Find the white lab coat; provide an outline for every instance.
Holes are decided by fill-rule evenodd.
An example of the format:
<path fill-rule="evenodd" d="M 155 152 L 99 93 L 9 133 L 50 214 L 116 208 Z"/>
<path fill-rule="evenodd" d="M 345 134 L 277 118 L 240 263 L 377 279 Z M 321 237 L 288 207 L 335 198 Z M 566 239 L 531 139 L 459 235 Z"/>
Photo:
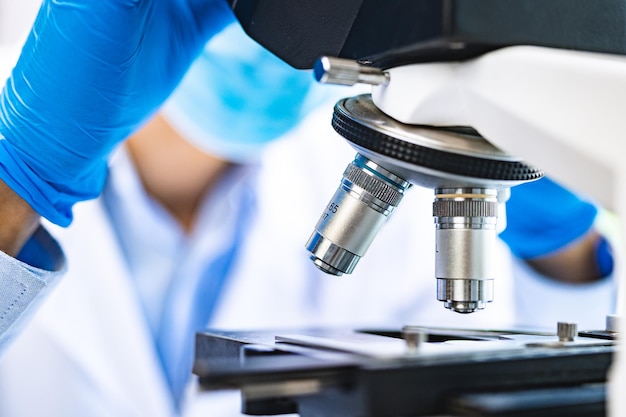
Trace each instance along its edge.
<path fill-rule="evenodd" d="M 17 260 L 0 251 L 0 354 L 11 343 L 14 337 L 18 335 L 36 311 L 41 302 L 54 286 L 64 269 L 64 260 L 61 250 L 44 229 L 40 228 L 30 240 L 31 253 L 38 252 L 40 259 L 30 259 L 30 264 Z M 19 48 L 15 45 L 5 45 L 0 42 L 0 80 L 5 81 L 19 54 Z M 2 9 L 2 4 L 0 4 L 0 27 L 4 29 Z"/>
<path fill-rule="evenodd" d="M 513 324 L 514 303 L 508 251 L 502 245 L 496 258 L 502 275 L 496 282 L 495 300 L 485 311 L 469 315 L 459 315 L 448 311 L 435 299 L 434 258 L 434 228 L 431 212 L 432 191 L 417 188 L 410 191 L 352 275 L 339 278 L 324 275 L 313 266 L 303 247 L 317 220 L 338 184 L 344 168 L 354 155 L 354 151 L 333 133 L 329 125 L 329 109 L 324 109 L 312 116 L 293 135 L 269 148 L 258 177 L 258 211 L 248 234 L 239 263 L 232 273 L 210 325 L 215 328 L 233 329 L 280 328 L 309 325 L 396 326 L 419 324 L 489 327 L 503 327 Z M 67 255 L 69 271 L 26 331 L 0 359 L 0 415 L 22 417 L 49 415 L 69 417 L 102 416 L 128 417 L 173 415 L 173 408 L 167 388 L 132 281 L 103 205 L 97 200 L 77 206 L 74 224 L 67 230 L 53 229 Z M 237 400 L 231 395 L 197 395 L 192 384 L 183 415 L 215 416 L 238 415 Z"/>

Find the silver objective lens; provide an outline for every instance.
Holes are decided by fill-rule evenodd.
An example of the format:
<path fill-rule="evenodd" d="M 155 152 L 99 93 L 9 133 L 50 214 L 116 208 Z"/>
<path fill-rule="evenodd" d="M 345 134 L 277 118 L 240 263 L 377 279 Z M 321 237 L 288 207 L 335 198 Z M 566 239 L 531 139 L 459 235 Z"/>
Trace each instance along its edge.
<path fill-rule="evenodd" d="M 357 153 L 355 160 L 347 166 L 339 187 L 324 211 L 306 245 L 306 249 L 311 253 L 310 257 L 318 268 L 327 273 L 339 276 L 351 273 L 359 260 L 365 253 L 376 235 L 391 213 L 401 200 L 405 190 L 411 185 L 406 181 Z"/>
<path fill-rule="evenodd" d="M 444 302 L 445 307 L 460 313 L 469 313 L 485 308 L 486 303 L 493 301 L 493 279 L 495 275 L 492 257 L 495 251 L 497 233 L 498 195 L 497 190 L 474 188 L 435 189 L 435 200 L 433 204 L 433 214 L 436 226 L 436 256 L 435 273 L 437 280 L 437 299 Z"/>

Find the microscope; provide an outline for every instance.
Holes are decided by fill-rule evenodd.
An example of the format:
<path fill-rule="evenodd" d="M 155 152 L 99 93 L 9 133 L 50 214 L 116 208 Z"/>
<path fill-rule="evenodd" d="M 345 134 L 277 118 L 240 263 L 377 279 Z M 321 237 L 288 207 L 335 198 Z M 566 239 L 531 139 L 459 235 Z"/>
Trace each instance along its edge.
<path fill-rule="evenodd" d="M 433 189 L 433 214 L 436 231 L 436 260 L 437 298 L 449 309 L 463 314 L 482 309 L 493 299 L 494 274 L 490 255 L 499 232 L 505 227 L 505 205 L 511 187 L 541 178 L 546 173 L 560 182 L 586 194 L 624 218 L 626 214 L 626 171 L 619 137 L 626 94 L 626 0 L 518 0 L 514 1 L 484 0 L 325 0 L 303 1 L 275 0 L 235 0 L 230 3 L 246 33 L 293 67 L 313 70 L 318 82 L 345 85 L 372 84 L 372 93 L 342 99 L 335 105 L 331 125 L 357 151 L 305 246 L 317 268 L 334 275 L 350 274 L 388 218 L 412 184 Z M 613 366 L 609 396 L 612 416 L 626 414 L 626 405 L 616 386 L 625 387 L 626 368 L 620 357 Z M 618 322 L 613 316 L 609 319 L 607 331 L 618 332 Z M 616 270 L 619 278 L 624 273 L 619 261 Z M 623 297 L 620 293 L 619 312 L 623 313 Z"/>
<path fill-rule="evenodd" d="M 584 60 L 601 52 L 614 60 L 625 53 L 623 1 L 595 2 L 592 11 L 585 1 L 546 2 L 525 0 L 505 4 L 497 1 L 405 1 L 303 2 L 297 5 L 279 1 L 234 1 L 234 11 L 249 35 L 295 68 L 313 68 L 318 82 L 348 85 L 363 83 L 374 85 L 371 94 L 339 100 L 332 116 L 332 127 L 359 152 L 345 170 L 338 189 L 327 206 L 306 245 L 315 266 L 332 275 L 350 274 L 410 185 L 414 184 L 434 189 L 433 216 L 435 220 L 437 298 L 453 311 L 467 314 L 483 308 L 493 299 L 494 274 L 491 256 L 498 232 L 505 227 L 505 205 L 510 187 L 542 177 L 544 168 L 576 189 L 596 195 L 598 184 L 607 184 L 607 178 L 571 178 L 571 172 L 606 172 L 579 158 L 567 160 L 569 143 L 566 136 L 565 148 L 554 144 L 555 115 L 566 114 L 560 101 L 569 102 L 572 91 L 558 91 L 559 77 L 568 76 L 570 59 Z M 583 86 L 586 78 L 602 75 L 584 74 L 582 68 L 575 82 Z M 600 122 L 585 111 L 572 117 Z M 557 155 L 565 166 L 565 170 L 552 169 Z M 528 107 L 538 109 L 545 100 L 551 103 L 530 116 Z M 557 126 L 557 134 L 569 130 Z"/>
<path fill-rule="evenodd" d="M 497 232 L 502 230 L 503 220 L 502 210 L 511 186 L 541 178 L 542 172 L 503 152 L 484 139 L 473 129 L 462 126 L 448 126 L 440 127 L 401 123 L 380 110 L 370 94 L 341 100 L 336 104 L 332 122 L 333 126 L 359 153 L 346 169 L 339 187 L 322 215 L 306 245 L 316 266 L 325 272 L 336 275 L 350 273 L 394 208 L 398 206 L 405 191 L 413 184 L 434 189 L 433 215 L 436 228 L 435 272 L 437 281 L 437 297 L 447 308 L 460 313 L 470 313 L 483 308 L 493 300 L 493 261 Z M 324 57 L 315 68 L 318 80 L 328 83 L 360 82 L 361 72 L 371 75 L 373 71 L 368 66 L 363 69 L 350 61 Z M 379 79 L 367 82 L 377 82 L 385 88 L 390 82 L 390 71 L 379 71 Z"/>

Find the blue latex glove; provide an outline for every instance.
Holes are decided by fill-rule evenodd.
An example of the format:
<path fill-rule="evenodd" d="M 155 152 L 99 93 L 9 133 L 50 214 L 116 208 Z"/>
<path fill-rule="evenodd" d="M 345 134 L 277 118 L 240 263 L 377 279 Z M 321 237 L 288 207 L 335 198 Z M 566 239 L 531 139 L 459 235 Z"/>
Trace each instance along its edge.
<path fill-rule="evenodd" d="M 507 219 L 507 228 L 499 235 L 508 245 L 513 253 L 523 259 L 530 259 L 548 255 L 561 249 L 585 235 L 591 229 L 599 209 L 590 202 L 582 199 L 546 177 L 537 181 L 524 184 L 511 188 L 511 196 L 506 205 Z M 596 257 L 601 275 L 608 275 L 613 267 L 613 260 L 608 242 L 602 238 L 598 243 L 596 251 Z"/>
<path fill-rule="evenodd" d="M 126 138 L 144 122 L 170 94 L 209 38 L 233 20 L 233 15 L 224 0 L 104 0 L 92 1 L 70 0 L 45 0 L 17 64 L 0 97 L 0 134 L 6 140 L 0 140 L 0 177 L 40 214 L 57 224 L 68 225 L 72 218 L 71 208 L 75 202 L 96 197 L 101 191 L 106 174 L 107 156 L 116 145 Z"/>

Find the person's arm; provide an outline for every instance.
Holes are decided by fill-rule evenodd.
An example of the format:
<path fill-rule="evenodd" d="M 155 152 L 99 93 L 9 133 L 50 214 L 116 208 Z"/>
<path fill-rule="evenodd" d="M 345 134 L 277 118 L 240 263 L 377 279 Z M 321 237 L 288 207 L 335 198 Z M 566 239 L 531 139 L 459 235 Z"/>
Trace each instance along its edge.
<path fill-rule="evenodd" d="M 581 283 L 587 283 L 595 281 L 605 277 L 611 272 L 612 268 L 602 267 L 602 262 L 597 258 L 600 256 L 610 256 L 609 253 L 602 255 L 601 251 L 609 250 L 606 246 L 603 248 L 598 246 L 607 245 L 605 238 L 599 233 L 592 229 L 586 234 L 572 243 L 554 253 L 526 260 L 526 263 L 539 273 L 562 282 L 574 284 Z"/>
<path fill-rule="evenodd" d="M 103 2 L 63 1 L 44 0 L 29 37 L 0 97 L 0 178 L 39 214 L 56 224 L 67 225 L 71 222 L 71 208 L 77 202 L 96 197 L 101 191 L 107 171 L 107 158 L 112 149 L 125 139 L 152 115 L 175 87 L 209 38 L 232 20 L 233 16 L 224 0 L 192 0 L 180 1 L 158 0 L 131 2 L 124 0 L 111 0 Z"/>
<path fill-rule="evenodd" d="M 18 61 L 0 94 L 0 263 L 0 350 L 6 346 L 28 319 L 64 268 L 64 260 L 59 246 L 39 224 L 40 216 L 64 227 L 72 221 L 72 208 L 75 203 L 98 196 L 106 179 L 108 154 L 154 113 L 175 87 L 209 38 L 234 19 L 225 0 L 150 0 L 140 1 L 114 0 L 87 2 L 76 0 L 44 0 Z"/>
<path fill-rule="evenodd" d="M 2 181 L 0 181 L 0 216 L 3 220 L 0 229 L 0 250 L 9 255 L 15 257 L 39 225 L 40 216 L 31 208 L 31 206 Z"/>
<path fill-rule="evenodd" d="M 499 235 L 507 243 L 514 255 L 523 260 L 533 269 L 544 276 L 561 282 L 574 284 L 593 282 L 610 275 L 613 268 L 613 259 L 610 245 L 605 237 L 593 227 L 599 209 L 591 202 L 584 199 L 547 178 L 511 188 L 511 196 L 506 205 L 507 219 L 507 229 Z"/>

